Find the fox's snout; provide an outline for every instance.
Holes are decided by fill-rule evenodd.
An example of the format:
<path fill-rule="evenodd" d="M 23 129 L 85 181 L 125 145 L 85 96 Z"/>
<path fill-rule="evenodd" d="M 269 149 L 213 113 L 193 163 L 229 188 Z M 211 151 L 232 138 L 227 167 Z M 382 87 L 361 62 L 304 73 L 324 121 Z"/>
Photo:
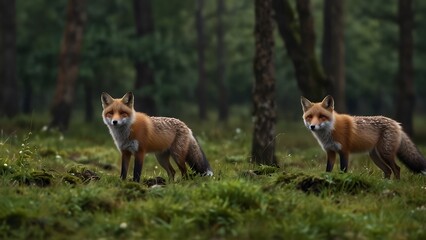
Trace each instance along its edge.
<path fill-rule="evenodd" d="M 105 114 L 103 118 L 105 124 L 114 127 L 119 127 L 123 125 L 125 125 L 130 121 L 131 121 L 129 117 L 125 117 L 123 118 L 116 116 L 111 115 L 109 114 Z M 109 115 L 111 116 L 108 116 Z"/>
<path fill-rule="evenodd" d="M 126 123 L 127 122 L 127 118 L 121 119 L 117 119 L 111 118 L 106 120 L 108 121 L 106 122 L 109 122 L 109 125 L 116 126 L 120 126 Z"/>
<path fill-rule="evenodd" d="M 319 122 L 313 123 L 305 120 L 305 125 L 309 130 L 314 131 L 319 131 L 325 129 L 327 129 L 328 130 L 332 128 L 333 123 L 330 121 Z"/>
<path fill-rule="evenodd" d="M 307 128 L 312 131 L 315 131 L 321 129 L 321 127 L 318 123 L 318 125 L 309 123 L 310 122 L 307 122 L 305 123 Z"/>

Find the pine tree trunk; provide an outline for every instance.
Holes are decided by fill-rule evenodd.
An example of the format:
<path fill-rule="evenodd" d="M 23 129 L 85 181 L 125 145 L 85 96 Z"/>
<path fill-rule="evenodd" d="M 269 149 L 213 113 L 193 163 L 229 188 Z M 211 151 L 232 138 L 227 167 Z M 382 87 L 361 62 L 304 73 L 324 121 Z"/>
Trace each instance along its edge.
<path fill-rule="evenodd" d="M 83 29 L 86 21 L 85 0 L 69 0 L 67 8 L 67 17 L 65 29 L 61 44 L 59 59 L 59 66 L 57 82 L 55 93 L 51 110 L 52 121 L 51 122 L 50 127 L 56 127 L 62 130 L 67 130 L 71 116 L 72 106 L 74 99 L 75 84 L 78 77 L 80 52 L 83 40 Z"/>
<path fill-rule="evenodd" d="M 255 163 L 276 166 L 278 165 L 275 154 L 275 134 L 276 112 L 275 89 L 275 82 L 273 60 L 273 49 L 274 45 L 273 32 L 272 9 L 272 0 L 255 0 L 255 28 L 254 32 L 255 40 L 255 54 L 253 67 L 255 78 L 253 94 L 253 106 L 254 128 L 252 144 L 252 159 Z"/>
<path fill-rule="evenodd" d="M 322 99 L 327 93 L 331 92 L 332 86 L 331 80 L 325 75 L 324 71 L 315 54 L 315 35 L 313 18 L 309 0 L 300 0 L 296 1 L 297 13 L 298 17 L 288 1 L 289 0 L 273 0 L 273 6 L 275 14 L 275 17 L 280 35 L 284 42 L 288 53 L 292 61 L 295 71 L 297 84 L 299 89 L 304 96 L 318 101 Z M 300 22 L 296 22 L 298 18 Z"/>
<path fill-rule="evenodd" d="M 335 101 L 335 109 L 339 112 L 346 112 L 345 81 L 345 58 L 344 35 L 344 0 L 326 0 L 324 6 L 324 31 L 323 40 L 322 61 L 325 72 L 333 82 L 333 92 L 330 93 L 333 97 Z"/>
<path fill-rule="evenodd" d="M 196 26 L 197 38 L 198 67 L 198 81 L 196 91 L 196 95 L 198 99 L 199 113 L 199 117 L 202 121 L 207 118 L 206 103 L 206 81 L 205 58 L 205 53 L 204 55 L 205 47 L 204 21 L 203 14 L 204 0 L 196 0 L 195 22 Z"/>
<path fill-rule="evenodd" d="M 14 117 L 19 111 L 19 104 L 18 87 L 16 73 L 16 0 L 0 0 L 0 116 Z"/>
<path fill-rule="evenodd" d="M 415 102 L 415 98 L 413 81 L 414 77 L 413 64 L 413 19 L 412 0 L 398 0 L 398 11 L 399 37 L 399 66 L 398 73 L 396 77 L 396 96 L 395 100 L 396 110 L 396 120 L 400 122 L 405 132 L 412 137 L 413 133 L 413 113 Z"/>
<path fill-rule="evenodd" d="M 216 31 L 217 41 L 217 84 L 219 92 L 219 100 L 218 98 L 219 106 L 218 105 L 219 112 L 219 120 L 223 122 L 227 121 L 229 112 L 228 105 L 228 93 L 227 89 L 225 85 L 225 49 L 224 32 L 224 28 L 223 17 L 225 10 L 225 4 L 224 0 L 217 0 L 217 27 Z"/>
<path fill-rule="evenodd" d="M 150 115 L 157 115 L 157 109 L 155 101 L 153 95 L 145 90 L 155 85 L 155 79 L 154 72 L 147 62 L 137 60 L 135 63 L 136 76 L 135 87 L 135 109 L 138 111 L 144 112 Z M 152 14 L 152 9 L 151 0 L 135 0 L 133 1 L 136 32 L 137 37 L 142 38 L 153 33 L 154 31 L 154 22 Z"/>

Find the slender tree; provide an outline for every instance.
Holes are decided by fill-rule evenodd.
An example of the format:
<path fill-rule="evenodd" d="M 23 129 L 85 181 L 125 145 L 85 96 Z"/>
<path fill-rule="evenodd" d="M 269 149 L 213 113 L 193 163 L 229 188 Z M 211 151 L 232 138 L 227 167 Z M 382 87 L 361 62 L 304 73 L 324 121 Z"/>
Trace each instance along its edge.
<path fill-rule="evenodd" d="M 334 87 L 330 93 L 333 97 L 335 101 L 335 109 L 340 112 L 346 112 L 345 82 L 345 56 L 344 33 L 344 0 L 325 0 L 324 7 L 324 12 L 323 16 L 324 20 L 324 28 L 322 52 L 322 61 L 326 75 L 329 76 Z"/>
<path fill-rule="evenodd" d="M 275 154 L 275 134 L 276 112 L 275 87 L 275 82 L 273 62 L 273 49 L 274 45 L 273 32 L 272 5 L 272 0 L 255 0 L 255 27 L 254 31 L 255 41 L 255 53 L 253 66 L 255 79 L 253 91 L 253 106 L 254 128 L 252 144 L 252 158 L 255 163 L 276 166 L 278 165 Z"/>
<path fill-rule="evenodd" d="M 59 59 L 59 65 L 57 83 L 51 111 L 52 120 L 50 126 L 53 127 L 57 127 L 61 130 L 67 130 L 71 116 L 72 106 L 74 99 L 75 84 L 78 77 L 80 52 L 83 40 L 83 29 L 86 21 L 85 0 L 68 0 L 66 23 L 64 33 L 62 38 Z"/>
<path fill-rule="evenodd" d="M 219 121 L 226 121 L 228 118 L 229 109 L 228 108 L 228 93 L 227 89 L 225 85 L 225 51 L 224 30 L 224 26 L 223 17 L 225 10 L 225 0 L 217 0 L 217 11 L 216 9 L 217 19 L 216 33 L 217 41 L 217 79 L 216 79 L 219 92 L 219 102 L 218 100 L 219 106 L 218 105 L 219 113 Z"/>
<path fill-rule="evenodd" d="M 136 60 L 135 63 L 136 76 L 135 87 L 135 109 L 146 113 L 149 115 L 157 115 L 157 109 L 155 101 L 152 95 L 147 93 L 146 89 L 153 86 L 155 82 L 154 72 L 150 66 L 148 62 L 144 61 Z M 134 17 L 135 17 L 136 34 L 138 38 L 142 38 L 151 34 L 154 32 L 154 22 L 152 14 L 152 7 L 151 0 L 133 0 Z"/>
<path fill-rule="evenodd" d="M 196 0 L 195 22 L 197 35 L 197 42 L 198 64 L 198 81 L 196 91 L 196 95 L 198 99 L 199 113 L 199 118 L 203 120 L 207 118 L 206 103 L 206 81 L 205 58 L 205 45 L 204 22 L 203 12 L 204 4 L 204 0 Z"/>
<path fill-rule="evenodd" d="M 0 0 L 0 116 L 14 117 L 18 113 L 19 107 L 18 87 L 16 73 L 16 0 Z"/>
<path fill-rule="evenodd" d="M 325 74 L 322 67 L 315 54 L 315 37 L 313 17 L 310 5 L 310 0 L 300 0 L 296 1 L 297 14 L 293 9 L 288 1 L 289 0 L 273 0 L 273 6 L 275 14 L 275 18 L 281 37 L 285 43 L 286 48 L 294 67 L 298 87 L 303 95 L 318 100 L 322 99 L 326 94 L 330 92 L 333 86 L 331 81 Z"/>
<path fill-rule="evenodd" d="M 396 94 L 395 98 L 396 112 L 396 119 L 401 123 L 404 130 L 409 136 L 413 135 L 413 113 L 415 101 L 414 87 L 413 82 L 414 77 L 413 64 L 413 17 L 412 0 L 398 0 L 398 14 L 399 36 L 399 66 L 396 78 Z"/>

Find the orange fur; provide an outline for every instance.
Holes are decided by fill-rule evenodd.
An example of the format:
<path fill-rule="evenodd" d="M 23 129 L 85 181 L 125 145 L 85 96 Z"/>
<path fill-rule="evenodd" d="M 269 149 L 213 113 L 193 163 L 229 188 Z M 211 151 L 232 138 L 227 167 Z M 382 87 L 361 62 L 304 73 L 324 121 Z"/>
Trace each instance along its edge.
<path fill-rule="evenodd" d="M 155 134 L 155 130 L 151 119 L 147 115 L 142 113 L 136 112 L 135 115 L 135 119 L 134 124 L 131 125 L 131 130 L 130 134 L 129 139 L 136 139 L 140 142 L 145 143 L 140 146 L 144 152 L 160 152 L 168 149 L 171 145 L 176 135 L 171 132 L 165 132 L 161 134 Z"/>
<path fill-rule="evenodd" d="M 340 114 L 334 111 L 334 99 L 330 96 L 326 96 L 322 102 L 314 103 L 303 97 L 301 99 L 304 123 L 312 132 L 314 136 L 327 154 L 327 166 L 326 171 L 332 171 L 337 153 L 340 157 L 340 167 L 342 171 L 347 171 L 349 154 L 357 152 L 369 152 L 371 157 L 374 162 L 384 173 L 385 178 L 389 178 L 393 171 L 395 178 L 400 179 L 400 168 L 395 162 L 396 155 L 412 171 L 417 172 L 426 173 L 426 161 L 409 138 L 402 130 L 398 122 L 382 116 L 363 117 Z"/>
<path fill-rule="evenodd" d="M 145 156 L 148 153 L 155 153 L 158 161 L 162 167 L 166 170 L 170 180 L 174 179 L 175 171 L 169 161 L 170 156 L 174 159 L 184 177 L 187 177 L 186 162 L 196 172 L 205 175 L 212 175 L 213 173 L 205 156 L 193 135 L 191 130 L 181 121 L 173 118 L 157 117 L 151 117 L 143 113 L 137 112 L 133 109 L 134 101 L 133 94 L 129 92 L 120 99 L 115 99 L 106 93 L 101 94 L 101 98 L 103 109 L 103 118 L 104 122 L 108 127 L 117 147 L 121 151 L 122 157 L 122 163 L 121 178 L 125 180 L 131 155 L 135 155 L 135 163 L 133 180 L 139 181 Z"/>

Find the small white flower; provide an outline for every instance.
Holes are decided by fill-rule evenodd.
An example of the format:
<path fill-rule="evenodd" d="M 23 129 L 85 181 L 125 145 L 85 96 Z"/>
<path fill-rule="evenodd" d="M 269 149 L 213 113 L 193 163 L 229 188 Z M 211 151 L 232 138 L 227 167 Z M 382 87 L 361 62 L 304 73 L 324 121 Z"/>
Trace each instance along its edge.
<path fill-rule="evenodd" d="M 48 126 L 46 125 L 42 127 L 41 131 L 44 132 L 48 130 Z"/>
<path fill-rule="evenodd" d="M 64 137 L 65 136 L 61 135 L 60 134 L 59 141 L 63 141 L 64 139 Z"/>
<path fill-rule="evenodd" d="M 126 222 L 122 222 L 119 227 L 121 228 L 119 229 L 126 229 L 128 226 Z"/>
<path fill-rule="evenodd" d="M 241 133 L 241 129 L 240 128 L 236 128 L 235 130 L 236 134 L 240 134 Z"/>
<path fill-rule="evenodd" d="M 7 163 L 4 163 L 4 166 L 7 167 L 8 166 Z"/>
<path fill-rule="evenodd" d="M 18 154 L 22 154 L 22 150 L 18 152 L 20 153 Z"/>
<path fill-rule="evenodd" d="M 158 166 L 156 164 L 155 169 L 158 169 Z"/>
<path fill-rule="evenodd" d="M 57 158 L 55 159 L 61 159 L 61 156 L 59 155 L 54 156 Z"/>

